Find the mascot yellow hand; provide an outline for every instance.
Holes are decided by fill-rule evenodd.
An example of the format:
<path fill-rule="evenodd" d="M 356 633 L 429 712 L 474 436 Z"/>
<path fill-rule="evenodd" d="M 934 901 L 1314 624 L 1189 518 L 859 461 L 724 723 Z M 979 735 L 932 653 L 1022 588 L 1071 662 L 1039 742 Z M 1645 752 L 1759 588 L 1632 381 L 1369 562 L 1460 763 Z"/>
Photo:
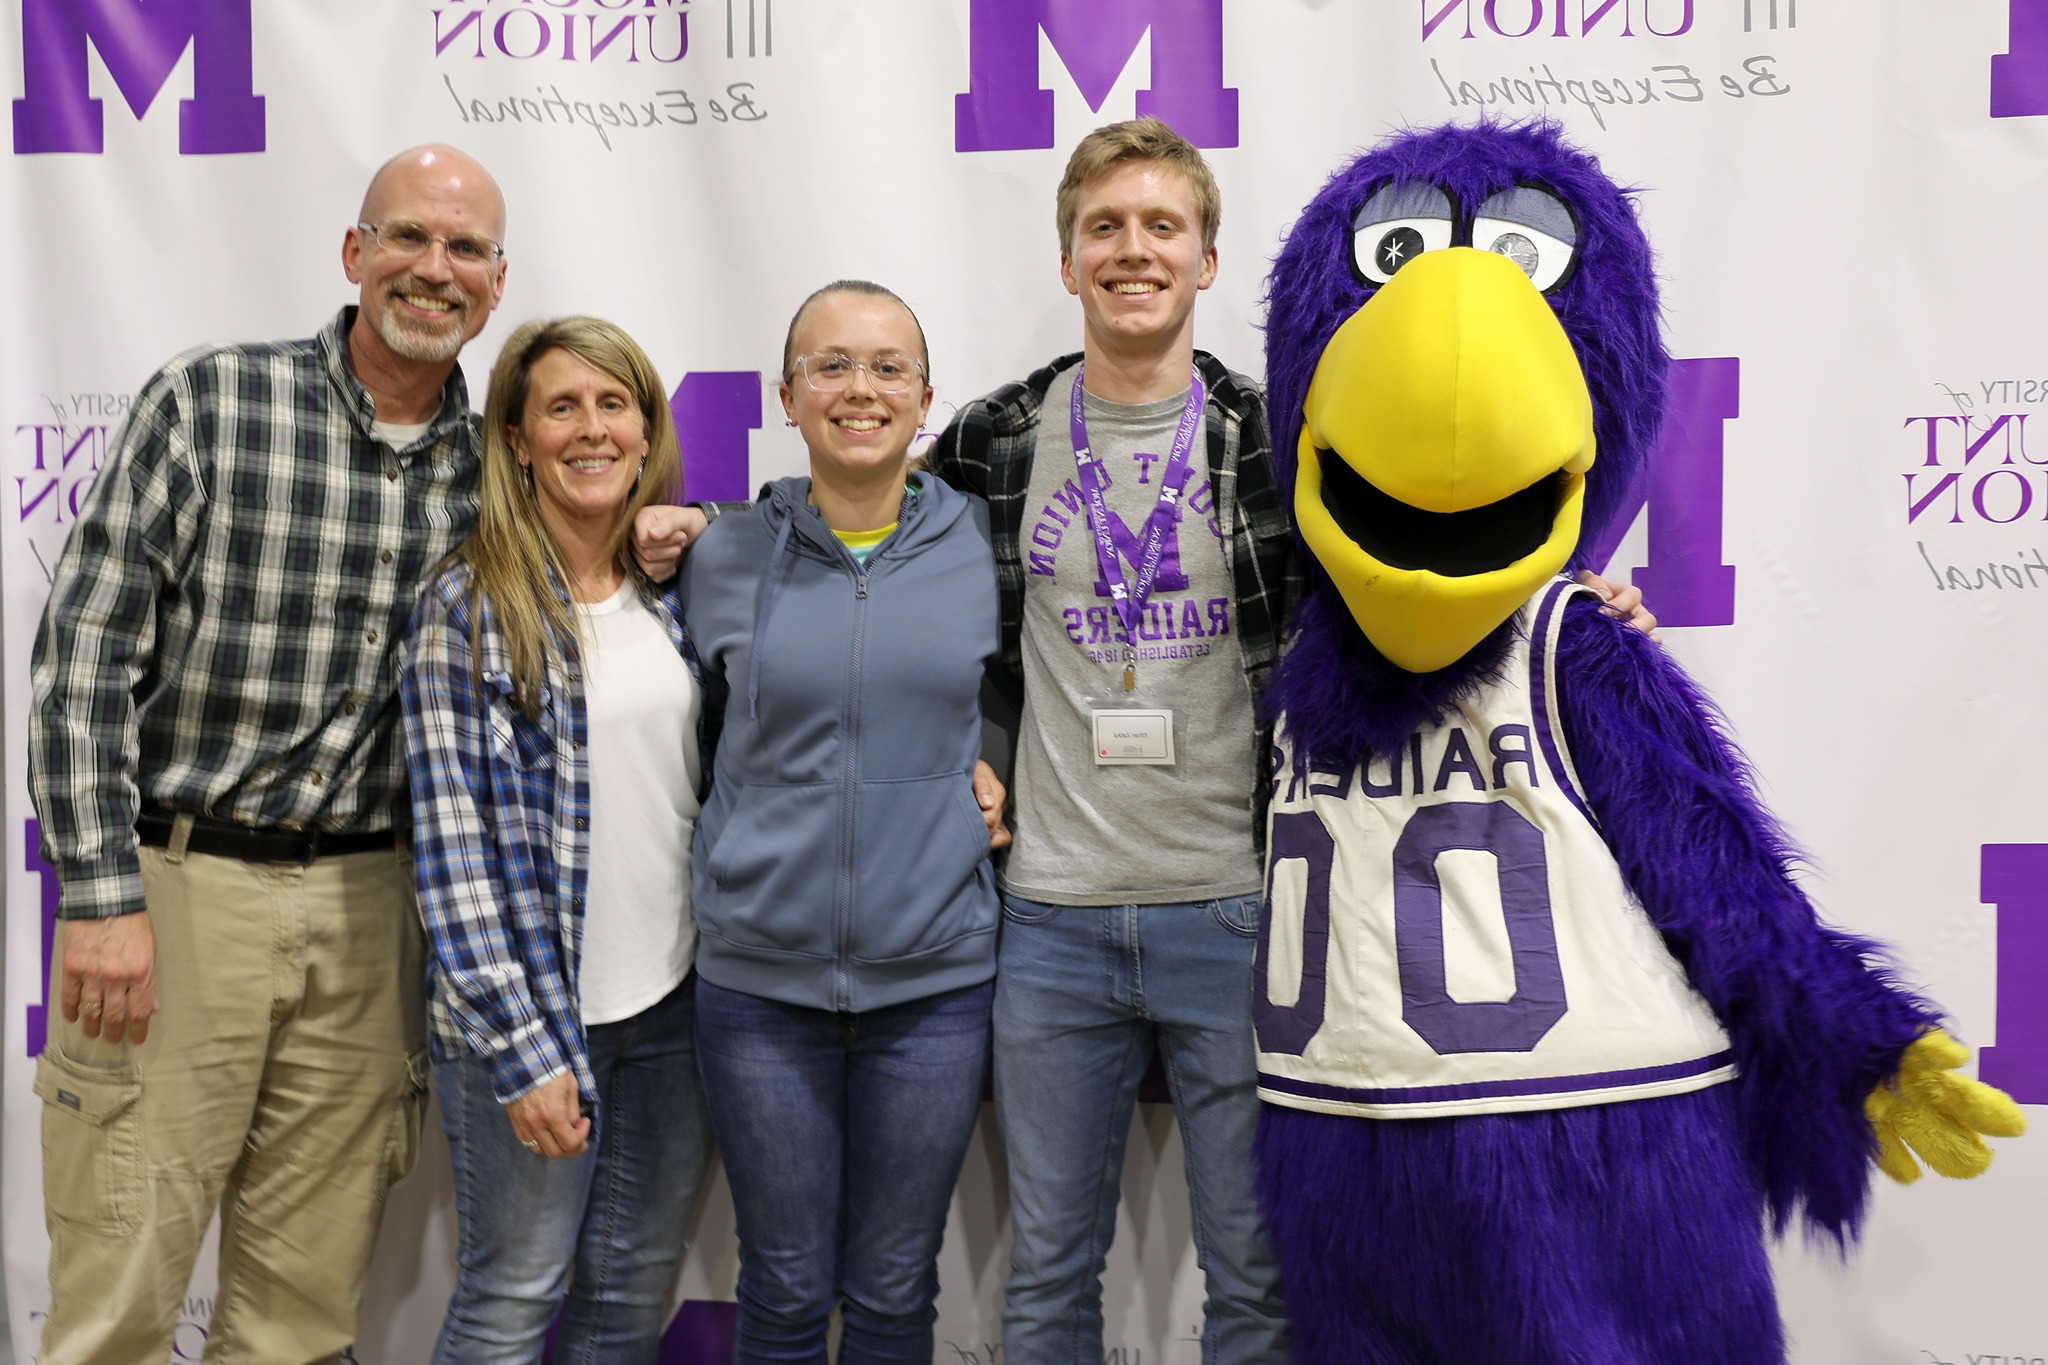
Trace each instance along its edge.
<path fill-rule="evenodd" d="M 2025 1120 L 2018 1105 L 2004 1092 L 1962 1075 L 1957 1070 L 1968 1060 L 1969 1050 L 1940 1030 L 1929 1030 L 1906 1049 L 1897 1076 L 1875 1090 L 1865 1101 L 1865 1112 L 1879 1143 L 1878 1164 L 1885 1174 L 1904 1185 L 1918 1179 L 1922 1171 L 1913 1154 L 1941 1176 L 1967 1178 L 1981 1174 L 1989 1166 L 1993 1153 L 1979 1134 L 2013 1138 L 2025 1132 Z"/>

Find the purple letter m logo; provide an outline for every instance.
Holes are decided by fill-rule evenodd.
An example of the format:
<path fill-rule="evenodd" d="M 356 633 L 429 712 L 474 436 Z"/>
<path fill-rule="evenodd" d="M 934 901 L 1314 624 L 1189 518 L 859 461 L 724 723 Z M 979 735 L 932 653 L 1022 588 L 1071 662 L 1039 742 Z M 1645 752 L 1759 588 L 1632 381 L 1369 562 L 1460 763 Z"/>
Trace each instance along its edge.
<path fill-rule="evenodd" d="M 2009 52 L 1991 57 L 1990 117 L 1997 118 L 2048 115 L 2048 0 L 2008 0 Z"/>
<path fill-rule="evenodd" d="M 261 152 L 265 146 L 264 99 L 253 93 L 251 0 L 22 0 L 24 98 L 13 102 L 15 153 L 103 152 L 102 101 L 89 98 L 87 45 L 90 41 L 137 118 L 147 110 L 189 44 L 193 51 L 193 98 L 180 101 L 179 149 L 182 154 Z"/>
<path fill-rule="evenodd" d="M 1054 143 L 1054 96 L 1038 86 L 1038 31 L 1042 29 L 1092 110 L 1099 110 L 1149 27 L 1151 34 L 1151 84 L 1136 95 L 1136 114 L 1157 116 L 1199 147 L 1216 148 L 1238 146 L 1238 91 L 1222 86 L 1222 0 L 970 0 L 970 90 L 956 97 L 956 150 L 962 152 L 1051 148 Z"/>

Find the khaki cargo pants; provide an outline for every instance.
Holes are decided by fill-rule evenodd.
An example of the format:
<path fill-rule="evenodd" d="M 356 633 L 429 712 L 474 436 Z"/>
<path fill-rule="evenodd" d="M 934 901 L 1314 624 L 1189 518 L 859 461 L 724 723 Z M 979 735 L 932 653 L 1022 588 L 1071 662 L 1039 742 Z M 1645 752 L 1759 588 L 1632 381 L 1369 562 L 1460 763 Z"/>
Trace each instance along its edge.
<path fill-rule="evenodd" d="M 308 866 L 257 863 L 143 847 L 142 871 L 155 945 L 159 1011 L 142 1046 L 87 1039 L 60 1015 L 61 952 L 53 963 L 51 1039 L 38 1063 L 36 1090 L 43 1101 L 42 1152 L 52 1300 L 39 1354 L 40 1365 L 160 1365 L 168 1358 L 191 1271 L 214 1208 L 221 1212 L 219 1279 L 204 1359 L 277 1365 L 331 1360 L 354 1339 L 360 1297 L 388 1186 L 409 1171 L 416 1152 L 427 1070 L 423 1042 L 421 936 L 407 856 L 390 850 L 324 858 Z"/>

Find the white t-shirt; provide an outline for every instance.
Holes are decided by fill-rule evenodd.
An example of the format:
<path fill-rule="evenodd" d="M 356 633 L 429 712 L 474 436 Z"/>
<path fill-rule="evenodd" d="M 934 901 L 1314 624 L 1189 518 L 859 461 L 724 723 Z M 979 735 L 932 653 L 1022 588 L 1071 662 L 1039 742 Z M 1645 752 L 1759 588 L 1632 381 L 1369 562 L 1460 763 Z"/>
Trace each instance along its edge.
<path fill-rule="evenodd" d="M 591 823 L 579 985 L 582 1020 L 587 1025 L 623 1021 L 657 1004 L 684 979 L 692 963 L 695 935 L 690 900 L 689 854 L 698 804 L 700 690 L 659 619 L 640 599 L 630 578 L 611 599 L 577 608 L 582 619 Z"/>
<path fill-rule="evenodd" d="M 373 420 L 372 428 L 375 437 L 395 452 L 404 450 L 425 435 L 432 423 L 400 424 Z"/>

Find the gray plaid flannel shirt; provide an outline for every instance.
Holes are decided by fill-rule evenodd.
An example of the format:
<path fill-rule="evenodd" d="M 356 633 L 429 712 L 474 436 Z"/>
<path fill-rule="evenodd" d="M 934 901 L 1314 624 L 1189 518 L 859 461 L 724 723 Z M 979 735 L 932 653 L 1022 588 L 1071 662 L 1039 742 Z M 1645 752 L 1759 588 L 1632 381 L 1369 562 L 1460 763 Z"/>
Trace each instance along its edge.
<path fill-rule="evenodd" d="M 460 369 L 452 373 L 429 431 L 400 454 L 373 437 L 374 403 L 346 365 L 346 337 L 356 310 L 345 307 L 314 339 L 199 348 L 178 357 L 144 384 L 61 553 L 33 652 L 29 777 L 45 854 L 59 872 L 62 918 L 102 917 L 144 910 L 133 823 L 142 803 L 258 826 L 371 832 L 405 825 L 406 767 L 397 734 L 396 650 L 426 574 L 473 526 L 477 500 L 476 434 Z"/>

